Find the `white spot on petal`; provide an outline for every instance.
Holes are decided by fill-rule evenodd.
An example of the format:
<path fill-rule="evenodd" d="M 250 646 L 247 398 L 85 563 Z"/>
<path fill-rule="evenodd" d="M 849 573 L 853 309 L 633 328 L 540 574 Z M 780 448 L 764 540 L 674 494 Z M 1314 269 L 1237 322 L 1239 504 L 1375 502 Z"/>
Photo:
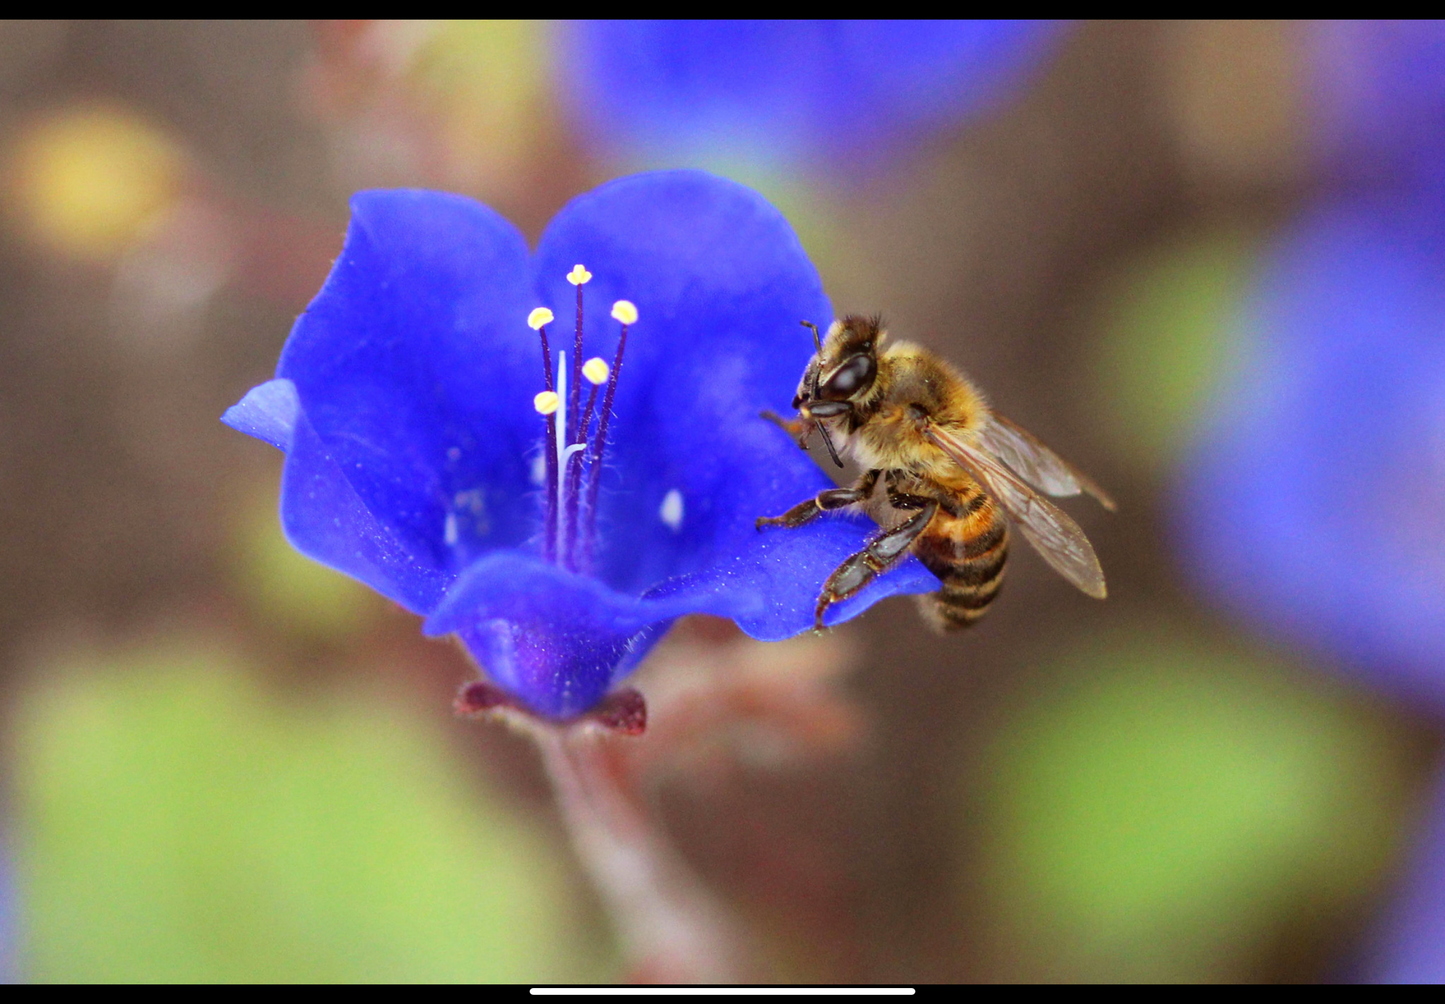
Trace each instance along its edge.
<path fill-rule="evenodd" d="M 659 510 L 659 519 L 674 532 L 679 532 L 684 516 L 684 504 L 682 494 L 676 489 L 671 489 L 666 493 Z"/>
<path fill-rule="evenodd" d="M 531 466 L 530 479 L 533 485 L 537 487 L 545 485 L 547 473 L 546 460 L 544 455 L 540 453 L 534 459 Z"/>
<path fill-rule="evenodd" d="M 444 540 L 447 546 L 453 546 L 457 543 L 458 537 L 458 528 L 457 519 L 455 513 L 449 512 L 446 517 L 444 525 Z"/>

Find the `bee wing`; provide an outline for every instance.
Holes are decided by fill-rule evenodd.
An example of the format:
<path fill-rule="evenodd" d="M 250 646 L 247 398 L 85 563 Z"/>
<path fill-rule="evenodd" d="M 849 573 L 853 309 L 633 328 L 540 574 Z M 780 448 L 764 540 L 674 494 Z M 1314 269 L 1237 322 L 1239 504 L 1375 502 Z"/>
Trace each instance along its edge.
<path fill-rule="evenodd" d="M 1084 474 L 1056 454 L 1030 433 L 997 413 L 991 413 L 978 434 L 978 444 L 1011 468 L 1026 481 L 1048 494 L 1057 497 L 1069 497 L 1085 492 L 1092 496 L 1108 511 L 1114 511 L 1116 506 L 1112 498 Z"/>
<path fill-rule="evenodd" d="M 1070 517 L 1040 495 L 1019 476 L 1005 466 L 987 450 L 971 444 L 938 426 L 930 426 L 924 435 L 951 458 L 980 481 L 984 488 L 997 499 L 1031 544 L 1052 567 L 1071 583 L 1091 597 L 1103 599 L 1107 593 L 1103 573 L 1094 550 L 1081 529 Z"/>

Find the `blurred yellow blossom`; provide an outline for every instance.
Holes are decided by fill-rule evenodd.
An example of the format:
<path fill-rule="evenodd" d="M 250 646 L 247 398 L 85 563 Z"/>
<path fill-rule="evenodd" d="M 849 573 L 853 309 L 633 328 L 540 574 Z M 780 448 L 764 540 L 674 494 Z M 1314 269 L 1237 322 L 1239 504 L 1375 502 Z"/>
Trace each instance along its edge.
<path fill-rule="evenodd" d="M 152 124 L 120 106 L 66 107 L 37 117 L 20 130 L 8 150 L 5 194 L 11 219 L 27 237 L 64 259 L 105 263 L 113 260 L 183 192 L 188 171 L 187 158 L 179 145 Z"/>

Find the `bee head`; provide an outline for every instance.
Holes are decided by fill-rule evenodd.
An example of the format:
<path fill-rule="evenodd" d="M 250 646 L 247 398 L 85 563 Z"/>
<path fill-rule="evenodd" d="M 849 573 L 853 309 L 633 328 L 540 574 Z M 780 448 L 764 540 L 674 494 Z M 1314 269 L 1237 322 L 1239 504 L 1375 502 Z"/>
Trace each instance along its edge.
<path fill-rule="evenodd" d="M 873 386 L 877 373 L 877 353 L 879 345 L 886 336 L 881 316 L 865 317 L 850 315 L 834 322 L 817 346 L 815 354 L 805 371 L 794 400 L 794 407 L 818 401 L 855 402 L 865 398 Z"/>

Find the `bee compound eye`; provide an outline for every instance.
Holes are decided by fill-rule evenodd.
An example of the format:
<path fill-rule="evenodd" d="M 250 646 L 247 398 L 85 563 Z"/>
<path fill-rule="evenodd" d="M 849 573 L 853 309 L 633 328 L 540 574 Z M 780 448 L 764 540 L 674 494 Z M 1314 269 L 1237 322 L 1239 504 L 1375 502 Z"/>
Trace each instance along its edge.
<path fill-rule="evenodd" d="M 876 364 L 872 355 L 860 353 L 850 357 L 834 370 L 820 388 L 820 396 L 827 400 L 841 401 L 865 391 L 871 386 L 876 374 Z"/>

